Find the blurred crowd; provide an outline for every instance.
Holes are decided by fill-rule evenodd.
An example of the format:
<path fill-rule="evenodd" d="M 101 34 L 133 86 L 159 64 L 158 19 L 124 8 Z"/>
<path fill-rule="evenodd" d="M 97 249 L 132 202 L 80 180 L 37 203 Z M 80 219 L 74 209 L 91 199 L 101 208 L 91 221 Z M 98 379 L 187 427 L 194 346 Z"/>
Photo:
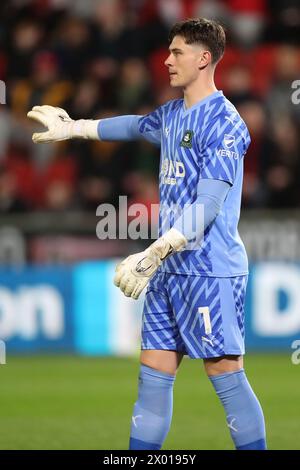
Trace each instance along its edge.
<path fill-rule="evenodd" d="M 200 16 L 218 19 L 227 28 L 227 51 L 217 70 L 216 84 L 238 109 L 250 130 L 252 142 L 245 160 L 245 179 L 243 193 L 243 206 L 251 208 L 291 208 L 300 206 L 300 90 L 300 38 L 300 0 L 42 0 L 1 0 L 0 5 L 0 79 L 6 84 L 6 104 L 0 104 L 0 212 L 5 213 L 42 210 L 61 211 L 69 209 L 94 211 L 101 202 L 117 203 L 119 194 L 128 195 L 129 202 L 158 203 L 157 183 L 158 179 L 159 151 L 147 142 L 118 143 L 73 141 L 47 145 L 32 145 L 31 134 L 38 127 L 26 118 L 27 111 L 34 105 L 48 104 L 65 108 L 72 118 L 100 118 L 123 114 L 145 114 L 166 101 L 180 96 L 180 90 L 170 89 L 167 71 L 163 63 L 167 55 L 168 30 L 173 23 L 184 18 Z"/>

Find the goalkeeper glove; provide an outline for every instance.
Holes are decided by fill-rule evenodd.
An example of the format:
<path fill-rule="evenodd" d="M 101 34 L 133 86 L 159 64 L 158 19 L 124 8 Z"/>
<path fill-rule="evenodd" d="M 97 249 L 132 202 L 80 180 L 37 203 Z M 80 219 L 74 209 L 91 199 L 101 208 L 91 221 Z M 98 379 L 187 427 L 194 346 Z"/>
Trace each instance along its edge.
<path fill-rule="evenodd" d="M 75 138 L 94 139 L 100 139 L 97 131 L 99 120 L 72 120 L 65 110 L 61 108 L 45 105 L 42 106 L 34 106 L 32 110 L 28 112 L 27 116 L 32 119 L 40 123 L 46 127 L 48 131 L 40 133 L 34 133 L 32 139 L 34 143 L 47 143 Z"/>
<path fill-rule="evenodd" d="M 116 274 L 114 280 L 114 284 L 121 289 L 125 296 L 131 297 L 137 299 L 142 291 L 146 286 L 151 278 L 155 273 L 162 262 L 166 257 L 175 252 L 180 251 L 186 246 L 187 242 L 186 238 L 176 229 L 172 228 L 152 244 L 144 251 L 130 256 L 116 266 Z"/>

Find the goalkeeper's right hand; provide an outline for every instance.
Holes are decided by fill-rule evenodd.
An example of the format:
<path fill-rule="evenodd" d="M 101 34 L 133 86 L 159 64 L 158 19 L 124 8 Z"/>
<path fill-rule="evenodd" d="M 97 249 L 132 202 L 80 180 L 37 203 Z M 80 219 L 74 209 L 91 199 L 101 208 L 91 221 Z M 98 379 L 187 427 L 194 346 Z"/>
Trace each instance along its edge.
<path fill-rule="evenodd" d="M 72 120 L 65 110 L 61 108 L 45 105 L 42 106 L 34 106 L 31 111 L 28 112 L 27 116 L 45 126 L 48 130 L 44 132 L 33 134 L 32 139 L 34 143 L 47 143 L 75 138 L 94 139 L 99 140 L 99 136 L 97 131 L 99 120 Z"/>

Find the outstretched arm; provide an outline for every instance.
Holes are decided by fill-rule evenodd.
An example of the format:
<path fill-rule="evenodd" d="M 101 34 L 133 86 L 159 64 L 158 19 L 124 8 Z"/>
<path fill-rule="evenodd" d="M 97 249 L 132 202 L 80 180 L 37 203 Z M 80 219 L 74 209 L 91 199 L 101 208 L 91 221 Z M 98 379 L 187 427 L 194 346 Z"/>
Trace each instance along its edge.
<path fill-rule="evenodd" d="M 144 116 L 134 115 L 127 115 L 97 120 L 87 120 L 83 119 L 77 120 L 73 120 L 64 109 L 46 105 L 41 106 L 36 106 L 26 115 L 30 118 L 45 126 L 48 130 L 38 133 L 34 133 L 32 137 L 34 143 L 46 143 L 77 138 L 96 140 L 117 141 L 126 141 L 139 139 L 143 137 L 152 143 L 159 144 L 160 140 L 159 131 L 151 128 L 140 130 L 140 127 L 144 127 L 142 121 Z"/>

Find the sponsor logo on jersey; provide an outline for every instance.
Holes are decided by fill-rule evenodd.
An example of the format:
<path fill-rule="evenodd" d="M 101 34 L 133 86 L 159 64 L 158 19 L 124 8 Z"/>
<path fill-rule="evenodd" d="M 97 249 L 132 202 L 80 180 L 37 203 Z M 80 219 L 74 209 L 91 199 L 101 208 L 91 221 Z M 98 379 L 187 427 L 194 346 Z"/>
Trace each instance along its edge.
<path fill-rule="evenodd" d="M 237 159 L 239 158 L 239 156 L 237 152 L 232 151 L 222 148 L 216 151 L 217 156 L 220 157 L 225 157 Z"/>
<path fill-rule="evenodd" d="M 173 162 L 172 160 L 164 159 L 162 163 L 161 171 L 162 175 L 162 182 L 165 184 L 172 185 L 176 185 L 177 183 L 177 179 L 180 178 L 184 178 L 185 174 L 185 167 L 183 163 L 181 162 Z"/>
<path fill-rule="evenodd" d="M 224 118 L 230 122 L 230 123 L 234 125 L 234 124 L 233 120 L 230 120 L 232 119 L 227 116 Z"/>

